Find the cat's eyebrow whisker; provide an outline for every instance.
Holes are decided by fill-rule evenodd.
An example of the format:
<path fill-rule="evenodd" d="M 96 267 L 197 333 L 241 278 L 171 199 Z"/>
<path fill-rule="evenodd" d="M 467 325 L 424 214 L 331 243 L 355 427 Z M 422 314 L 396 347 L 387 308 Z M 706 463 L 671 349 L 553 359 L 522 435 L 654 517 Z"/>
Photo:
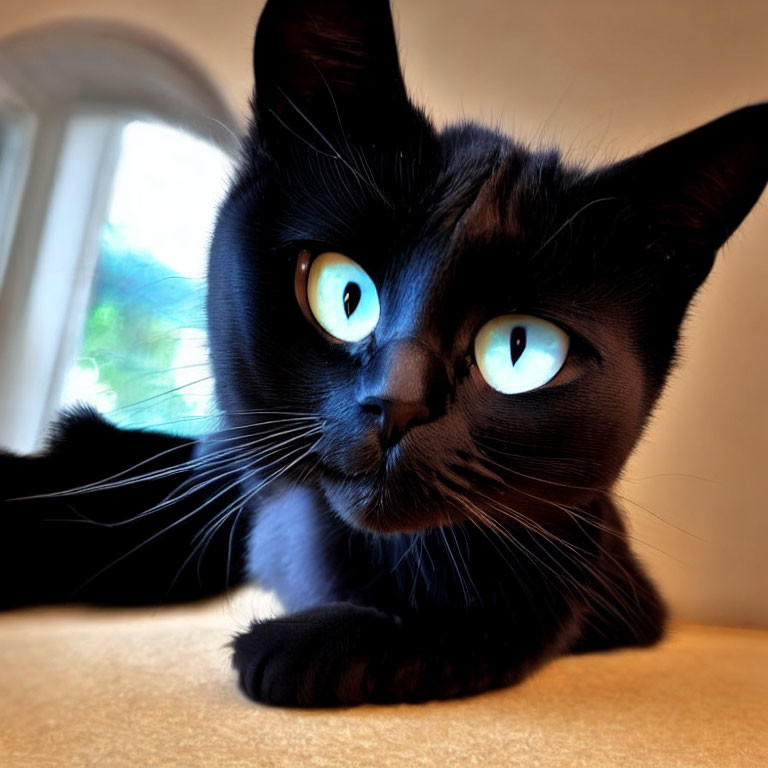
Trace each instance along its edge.
<path fill-rule="evenodd" d="M 537 256 L 568 226 L 579 216 L 585 211 L 597 203 L 608 202 L 617 199 L 614 197 L 604 197 L 595 199 L 583 205 L 573 214 L 549 237 L 543 243 L 534 253 L 532 259 Z"/>
<path fill-rule="evenodd" d="M 295 138 L 299 140 L 310 149 L 322 156 L 331 159 L 337 159 L 338 155 L 334 152 L 333 154 L 324 151 L 315 146 L 287 124 L 275 110 L 270 109 L 269 112 L 272 117 L 286 130 Z"/>
<path fill-rule="evenodd" d="M 325 84 L 332 102 L 341 134 L 344 140 L 349 157 L 357 160 L 357 165 L 362 166 L 363 174 L 368 180 L 370 185 L 377 191 L 380 198 L 391 208 L 393 207 L 391 203 L 386 197 L 376 182 L 376 177 L 366 157 L 365 153 L 361 148 L 356 151 L 350 144 L 348 138 L 348 134 L 344 129 L 342 122 L 341 115 L 334 94 L 323 73 L 319 73 Z"/>
<path fill-rule="evenodd" d="M 391 202 L 386 198 L 378 187 L 367 179 L 345 159 L 332 143 L 312 121 L 284 91 L 280 89 L 281 94 L 286 101 L 310 127 L 334 154 L 334 158 L 340 161 L 361 181 L 366 185 L 388 206 L 392 207 Z M 312 145 L 305 141 L 310 147 Z M 295 136 L 295 132 L 291 131 Z"/>
<path fill-rule="evenodd" d="M 314 63 L 314 68 L 321 79 L 327 91 L 332 104 L 339 128 L 340 134 L 344 141 L 348 155 L 351 156 L 354 154 L 348 138 L 348 133 L 344 128 L 337 102 L 330 84 L 321 69 Z M 365 162 L 365 169 L 367 173 L 367 177 L 371 185 L 376 186 L 375 179 L 369 165 Z M 364 155 L 361 154 L 361 159 L 364 159 Z"/>

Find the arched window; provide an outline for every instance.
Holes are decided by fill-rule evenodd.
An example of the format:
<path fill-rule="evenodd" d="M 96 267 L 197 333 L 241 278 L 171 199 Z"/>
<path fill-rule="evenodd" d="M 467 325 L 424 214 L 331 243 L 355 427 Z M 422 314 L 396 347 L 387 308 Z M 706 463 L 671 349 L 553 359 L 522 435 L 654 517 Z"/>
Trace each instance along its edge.
<path fill-rule="evenodd" d="M 22 451 L 35 450 L 48 420 L 63 403 L 90 401 L 119 424 L 147 427 L 174 422 L 180 432 L 199 432 L 211 407 L 211 386 L 205 358 L 204 292 L 205 256 L 218 202 L 223 194 L 237 146 L 236 123 L 218 91 L 190 61 L 159 39 L 123 26 L 78 23 L 34 30 L 0 42 L 0 444 Z"/>

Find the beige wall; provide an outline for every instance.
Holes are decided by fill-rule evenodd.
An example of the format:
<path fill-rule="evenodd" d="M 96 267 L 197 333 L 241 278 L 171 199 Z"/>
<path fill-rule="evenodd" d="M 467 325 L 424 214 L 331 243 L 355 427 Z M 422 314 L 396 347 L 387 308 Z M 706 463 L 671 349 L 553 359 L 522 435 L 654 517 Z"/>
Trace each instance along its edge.
<path fill-rule="evenodd" d="M 439 122 L 467 115 L 500 124 L 521 138 L 555 140 L 575 158 L 590 161 L 619 156 L 646 146 L 743 104 L 768 99 L 768 3 L 763 0 L 708 2 L 704 0 L 538 0 L 534 3 L 497 0 L 394 0 L 408 83 L 417 99 L 427 104 Z M 650 431 L 628 467 L 622 489 L 639 547 L 680 617 L 768 626 L 768 407 L 765 400 L 768 384 L 768 195 L 721 255 L 711 279 L 697 301 L 687 327 L 684 357 Z M 257 0 L 4 0 L 0 4 L 0 35 L 48 20 L 81 17 L 122 20 L 160 33 L 198 61 L 222 87 L 239 115 L 245 116 L 250 86 L 250 49 L 252 29 L 261 6 Z"/>

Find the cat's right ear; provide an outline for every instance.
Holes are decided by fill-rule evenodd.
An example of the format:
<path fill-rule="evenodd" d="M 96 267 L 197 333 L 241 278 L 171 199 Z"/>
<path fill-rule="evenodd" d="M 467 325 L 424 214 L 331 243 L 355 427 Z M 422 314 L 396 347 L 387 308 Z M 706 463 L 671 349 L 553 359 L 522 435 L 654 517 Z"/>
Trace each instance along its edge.
<path fill-rule="evenodd" d="M 268 0 L 257 27 L 254 48 L 255 97 L 254 116 L 260 141 L 269 144 L 297 138 L 327 152 L 329 141 L 337 138 L 394 141 L 421 117 L 408 100 L 400 68 L 393 23 L 388 0 Z"/>
<path fill-rule="evenodd" d="M 739 109 L 641 154 L 590 175 L 587 179 L 589 194 L 596 200 L 614 201 L 614 208 L 622 213 L 611 226 L 616 231 L 627 229 L 633 233 L 633 241 L 663 257 L 667 273 L 676 275 L 691 292 L 700 284 L 711 268 L 715 254 L 741 223 L 760 197 L 768 181 L 768 102 Z"/>

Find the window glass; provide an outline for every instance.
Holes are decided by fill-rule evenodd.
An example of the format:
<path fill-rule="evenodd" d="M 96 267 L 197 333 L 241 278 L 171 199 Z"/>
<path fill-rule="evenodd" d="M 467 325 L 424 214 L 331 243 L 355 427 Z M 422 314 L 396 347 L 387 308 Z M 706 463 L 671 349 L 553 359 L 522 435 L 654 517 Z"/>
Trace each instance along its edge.
<path fill-rule="evenodd" d="M 207 253 L 218 204 L 224 196 L 232 164 L 227 155 L 207 142 L 163 124 L 138 121 L 127 124 L 123 130 L 108 216 L 101 232 L 100 248 L 79 352 L 67 374 L 62 404 L 90 403 L 120 426 L 164 429 L 191 435 L 206 431 L 214 414 L 212 395 L 213 385 L 207 357 L 205 310 L 205 280 Z"/>

